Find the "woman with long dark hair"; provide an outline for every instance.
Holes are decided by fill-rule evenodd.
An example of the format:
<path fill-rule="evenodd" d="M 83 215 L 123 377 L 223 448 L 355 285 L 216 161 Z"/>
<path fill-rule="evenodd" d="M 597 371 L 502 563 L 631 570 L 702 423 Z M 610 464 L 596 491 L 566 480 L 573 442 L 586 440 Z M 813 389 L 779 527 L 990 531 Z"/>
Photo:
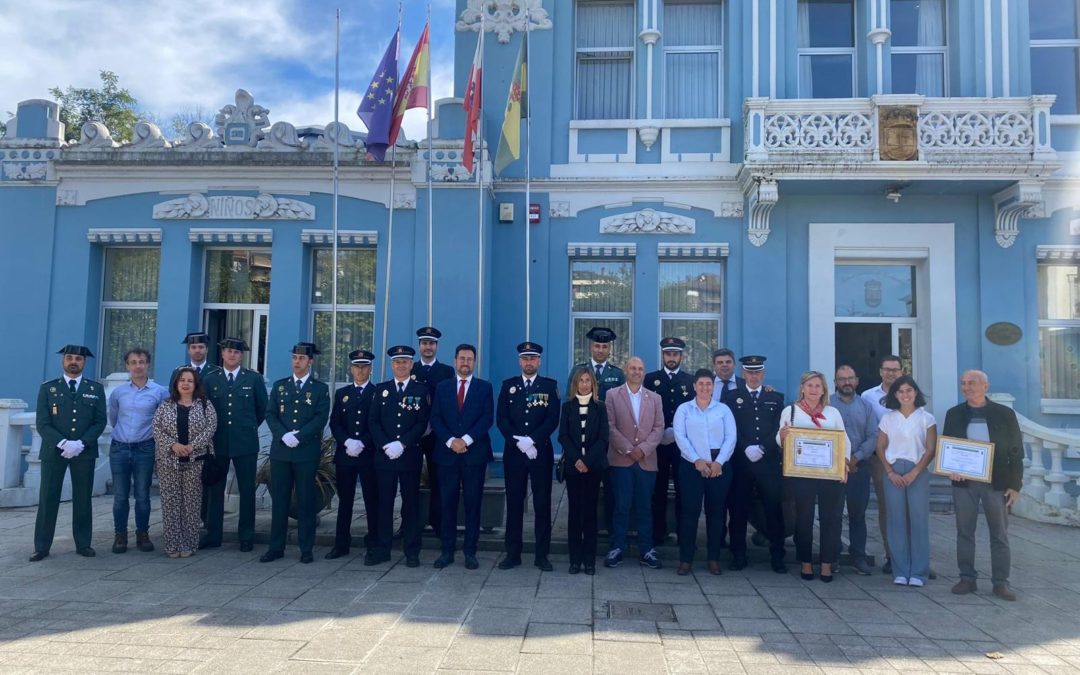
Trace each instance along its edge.
<path fill-rule="evenodd" d="M 568 545 L 570 557 L 569 574 L 578 574 L 583 568 L 586 575 L 594 575 L 598 531 L 597 510 L 601 477 L 606 467 L 609 430 L 606 408 L 599 400 L 597 383 L 592 368 L 578 366 L 571 375 L 570 385 L 561 413 L 558 439 L 563 453 L 562 461 L 568 500 Z"/>

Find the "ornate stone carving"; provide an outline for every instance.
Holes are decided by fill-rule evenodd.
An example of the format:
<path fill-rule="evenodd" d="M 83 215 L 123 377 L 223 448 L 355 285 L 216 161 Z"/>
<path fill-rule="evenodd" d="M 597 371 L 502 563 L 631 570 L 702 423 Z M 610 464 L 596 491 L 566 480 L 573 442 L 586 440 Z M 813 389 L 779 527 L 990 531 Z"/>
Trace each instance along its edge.
<path fill-rule="evenodd" d="M 449 182 L 463 182 L 469 180 L 472 176 L 472 172 L 468 171 L 462 164 L 431 164 L 430 169 L 432 181 Z"/>
<path fill-rule="evenodd" d="M 741 218 L 744 214 L 744 205 L 742 201 L 737 201 L 735 202 L 723 202 L 721 205 L 720 217 L 727 218 Z"/>
<path fill-rule="evenodd" d="M 139 121 L 135 126 L 133 131 L 134 139 L 131 143 L 124 146 L 125 150 L 140 152 L 141 151 L 158 151 L 167 149 L 172 146 L 163 136 L 159 128 L 153 123 L 146 121 Z"/>
<path fill-rule="evenodd" d="M 77 205 L 78 197 L 78 191 L 70 189 L 58 189 L 56 193 L 56 198 L 55 202 L 56 206 L 73 206 Z"/>
<path fill-rule="evenodd" d="M 315 220 L 315 207 L 311 204 L 288 198 L 277 198 L 267 193 L 261 193 L 255 197 L 226 195 L 222 196 L 208 196 L 198 193 L 192 193 L 186 197 L 167 201 L 155 205 L 153 211 L 153 219 L 203 219 L 226 220 Z"/>
<path fill-rule="evenodd" d="M 508 43 L 513 32 L 526 32 L 526 15 L 531 23 L 529 30 L 549 30 L 553 25 L 548 13 L 543 7 L 543 0 L 468 0 L 467 6 L 462 12 L 456 26 L 458 32 L 471 31 L 478 32 L 482 25 L 485 31 L 495 33 L 500 44 Z"/>
<path fill-rule="evenodd" d="M 993 197 L 995 205 L 995 239 L 1001 248 L 1007 248 L 1014 244 L 1019 232 L 1019 219 L 1026 217 L 1036 217 L 1036 212 L 1043 204 L 1042 185 L 1036 181 L 1019 181 L 1013 185 L 997 193 Z"/>
<path fill-rule="evenodd" d="M 183 151 L 196 151 L 217 149 L 222 147 L 222 142 L 220 137 L 216 135 L 209 125 L 203 122 L 197 121 L 189 124 L 186 130 L 183 140 L 174 145 L 173 148 Z"/>
<path fill-rule="evenodd" d="M 48 164 L 44 162 L 5 162 L 3 165 L 3 180 L 19 181 L 42 180 L 46 179 L 48 172 Z"/>
<path fill-rule="evenodd" d="M 600 232 L 605 234 L 614 233 L 672 234 L 694 234 L 696 230 L 696 221 L 686 216 L 659 211 L 649 208 L 634 212 L 600 219 Z"/>
<path fill-rule="evenodd" d="M 638 127 L 638 133 L 639 139 L 645 147 L 646 151 L 651 151 L 651 148 L 656 141 L 659 135 L 660 128 L 653 126 Z"/>
<path fill-rule="evenodd" d="M 258 144 L 258 150 L 290 151 L 301 150 L 307 148 L 307 142 L 299 138 L 295 126 L 287 122 L 280 121 L 273 124 L 268 133 Z"/>
<path fill-rule="evenodd" d="M 766 114 L 765 119 L 765 146 L 770 149 L 785 150 L 819 150 L 868 149 L 872 148 L 874 137 L 872 120 L 868 115 L 856 112 L 850 113 L 824 113 L 816 112 L 803 114 Z"/>
<path fill-rule="evenodd" d="M 920 116 L 918 123 L 918 134 L 920 147 L 929 149 L 964 150 L 997 149 L 1030 150 L 1034 143 L 1031 115 L 1019 111 L 985 112 L 966 110 L 952 111 L 934 111 Z"/>
<path fill-rule="evenodd" d="M 324 133 L 320 136 L 316 145 L 318 149 L 323 150 L 333 151 L 335 145 L 342 149 L 354 149 L 359 145 L 348 126 L 341 122 L 329 122 L 324 129 Z"/>
<path fill-rule="evenodd" d="M 395 209 L 402 209 L 409 210 L 416 209 L 416 193 L 400 192 L 395 192 L 393 205 Z"/>
<path fill-rule="evenodd" d="M 751 190 L 749 197 L 749 203 L 750 215 L 748 227 L 748 237 L 751 244 L 757 247 L 761 247 L 766 243 L 771 231 L 769 219 L 772 210 L 778 200 L 778 185 L 775 180 L 759 179 Z"/>
<path fill-rule="evenodd" d="M 107 127 L 101 122 L 92 121 L 84 124 L 81 129 L 81 136 L 78 144 L 77 149 L 110 149 L 118 147 L 118 143 L 113 140 Z"/>
<path fill-rule="evenodd" d="M 244 89 L 237 89 L 235 96 L 236 103 L 224 106 L 215 117 L 216 133 L 222 137 L 225 145 L 245 145 L 255 148 L 265 135 L 264 129 L 269 126 L 268 109 L 255 104 L 253 96 Z"/>
<path fill-rule="evenodd" d="M 918 112 L 917 106 L 880 106 L 878 110 L 879 126 L 879 158 L 884 161 L 912 161 L 918 159 L 918 142 L 916 131 Z"/>
<path fill-rule="evenodd" d="M 566 201 L 554 201 L 549 203 L 549 218 L 568 218 L 570 215 L 570 204 Z"/>

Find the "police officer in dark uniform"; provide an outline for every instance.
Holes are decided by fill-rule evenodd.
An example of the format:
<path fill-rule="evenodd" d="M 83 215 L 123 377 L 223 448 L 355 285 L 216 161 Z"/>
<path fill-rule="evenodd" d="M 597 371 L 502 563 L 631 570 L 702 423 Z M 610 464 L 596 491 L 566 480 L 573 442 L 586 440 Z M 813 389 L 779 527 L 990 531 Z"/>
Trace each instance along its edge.
<path fill-rule="evenodd" d="M 588 367 L 592 368 L 596 377 L 598 388 L 598 394 L 601 401 L 605 400 L 607 391 L 625 384 L 625 374 L 619 367 L 609 362 L 613 342 L 618 338 L 612 329 L 604 327 L 593 327 L 584 335 L 590 342 L 590 360 L 575 365 L 571 372 L 578 367 Z M 571 386 L 568 390 L 572 390 Z"/>
<path fill-rule="evenodd" d="M 220 344 L 223 366 L 220 370 L 208 373 L 202 380 L 203 388 L 217 413 L 218 425 L 214 438 L 214 457 L 210 460 L 219 463 L 226 473 L 231 460 L 234 471 L 239 500 L 238 537 L 241 552 L 252 552 L 255 532 L 255 501 L 257 462 L 260 448 L 258 430 L 266 416 L 268 398 L 264 378 L 260 373 L 242 366 L 243 354 L 250 349 L 244 340 L 237 338 L 226 338 Z M 203 489 L 206 496 L 205 535 L 199 545 L 199 549 L 221 547 L 223 532 L 225 479 Z"/>
<path fill-rule="evenodd" d="M 431 396 L 440 382 L 454 377 L 454 370 L 452 366 L 438 361 L 436 355 L 439 341 L 442 335 L 438 329 L 426 325 L 416 331 L 420 356 L 412 365 L 412 378 L 426 386 Z M 433 457 L 436 441 L 435 437 L 431 430 L 427 430 L 421 440 L 421 447 L 427 469 L 428 485 L 430 495 L 427 522 L 437 535 L 441 528 L 441 498 L 439 493 L 438 466 Z"/>
<path fill-rule="evenodd" d="M 337 443 L 334 459 L 336 490 L 339 499 L 334 547 L 326 554 L 325 559 L 333 559 L 347 555 L 351 546 L 351 527 L 357 480 L 359 480 L 366 513 L 367 531 L 364 537 L 364 546 L 369 550 L 377 544 L 378 510 L 377 481 L 374 468 L 374 457 L 377 451 L 368 428 L 368 419 L 375 388 L 370 379 L 374 354 L 365 350 L 356 350 L 349 354 L 350 366 L 353 382 L 342 387 L 336 392 L 329 423 L 331 432 Z"/>
<path fill-rule="evenodd" d="M 390 560 L 393 535 L 393 520 L 394 502 L 400 485 L 403 543 L 407 567 L 420 566 L 421 528 L 419 512 L 420 477 L 423 458 L 420 441 L 430 419 L 430 397 L 427 385 L 410 377 L 415 350 L 407 345 L 399 345 L 388 349 L 393 375 L 391 379 L 376 386 L 369 414 L 369 428 L 374 446 L 374 464 L 377 477 L 379 502 L 378 513 L 378 547 L 369 548 L 364 561 L 364 565 L 376 565 Z"/>
<path fill-rule="evenodd" d="M 782 505 L 782 452 L 775 440 L 784 404 L 784 396 L 781 392 L 765 390 L 762 386 L 765 373 L 765 356 L 750 355 L 740 358 L 745 382 L 737 388 L 724 393 L 722 400 L 731 410 L 735 418 L 737 431 L 737 443 L 732 457 L 734 502 L 730 528 L 732 559 L 728 569 L 741 570 L 747 566 L 746 547 L 746 529 L 755 487 L 762 499 L 765 513 L 765 529 L 769 544 L 772 569 L 778 573 L 786 573 L 784 544 L 785 534 Z"/>
<path fill-rule="evenodd" d="M 521 565 L 523 519 L 526 495 L 531 484 L 533 496 L 535 543 L 534 565 L 544 571 L 552 571 L 553 567 L 548 558 L 551 534 L 551 499 L 554 453 L 551 437 L 559 427 L 560 405 L 557 381 L 538 375 L 543 348 L 535 342 L 527 341 L 518 345 L 520 374 L 503 381 L 497 401 L 496 423 L 504 438 L 503 458 L 507 509 L 505 539 L 505 555 L 498 567 L 504 570 Z"/>
<path fill-rule="evenodd" d="M 195 369 L 200 382 L 204 382 L 206 377 L 212 374 L 221 372 L 221 367 L 208 362 L 208 350 L 209 336 L 204 332 L 191 332 L 186 335 L 181 344 L 187 344 L 188 362 L 176 367 L 170 378 L 170 386 L 181 368 L 188 367 Z"/>
<path fill-rule="evenodd" d="M 48 556 L 53 540 L 65 474 L 70 469 L 72 490 L 73 532 L 77 555 L 93 558 L 96 554 L 91 546 L 92 530 L 92 492 L 99 438 L 107 424 L 106 396 L 103 385 L 82 376 L 86 360 L 94 356 L 87 347 L 79 345 L 67 345 L 57 352 L 62 355 L 63 376 L 43 383 L 39 389 L 36 410 L 36 426 L 41 438 L 40 460 L 41 464 L 41 478 L 34 536 L 34 552 L 29 560 L 36 563 Z"/>
<path fill-rule="evenodd" d="M 694 398 L 693 376 L 680 369 L 686 342 L 677 337 L 665 337 L 660 342 L 663 368 L 645 375 L 644 386 L 661 396 L 665 421 L 664 437 L 657 449 L 657 475 L 652 504 L 654 546 L 662 545 L 667 536 L 667 508 L 669 479 L 674 481 L 676 493 L 675 507 L 677 523 L 681 513 L 681 504 L 678 496 L 680 484 L 678 466 L 681 456 L 675 441 L 672 426 L 676 409 L 683 403 Z"/>
<path fill-rule="evenodd" d="M 299 342 L 292 348 L 292 375 L 275 382 L 272 387 L 266 421 L 273 438 L 270 449 L 270 492 L 272 500 L 272 515 L 269 548 L 260 558 L 260 562 L 269 562 L 283 557 L 287 534 L 290 504 L 295 489 L 298 544 L 301 552 L 300 562 L 306 564 L 313 562 L 316 516 L 318 510 L 316 474 L 321 460 L 323 431 L 327 423 L 331 406 L 329 388 L 325 383 L 315 380 L 311 371 L 314 359 L 321 351 L 311 342 Z"/>

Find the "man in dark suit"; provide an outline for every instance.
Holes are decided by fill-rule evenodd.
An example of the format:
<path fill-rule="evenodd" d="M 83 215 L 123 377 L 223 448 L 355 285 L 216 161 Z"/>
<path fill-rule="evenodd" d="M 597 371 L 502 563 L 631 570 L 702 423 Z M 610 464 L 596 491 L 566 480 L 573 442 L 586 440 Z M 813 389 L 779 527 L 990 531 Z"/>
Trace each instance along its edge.
<path fill-rule="evenodd" d="M 714 387 L 713 400 L 721 401 L 724 393 L 745 385 L 745 380 L 735 374 L 736 366 L 735 353 L 729 348 L 719 348 L 713 352 L 712 359 L 714 375 Z"/>
<path fill-rule="evenodd" d="M 369 416 L 369 428 L 374 445 L 379 501 L 378 545 L 366 553 L 364 565 L 376 565 L 390 560 L 393 535 L 393 520 L 394 502 L 400 485 L 403 543 L 407 567 L 418 567 L 420 547 L 419 493 L 421 469 L 423 458 L 419 443 L 430 419 L 430 395 L 426 385 L 409 377 L 415 350 L 407 345 L 390 347 L 387 353 L 391 360 L 393 378 L 376 386 Z"/>
<path fill-rule="evenodd" d="M 534 565 L 544 571 L 552 571 L 553 567 L 548 559 L 551 533 L 551 497 L 554 454 L 551 437 L 559 425 L 560 406 L 557 383 L 554 379 L 538 376 L 543 347 L 533 342 L 526 341 L 518 345 L 520 374 L 507 379 L 502 383 L 497 405 L 496 423 L 504 438 L 504 452 L 503 457 L 507 506 L 504 559 L 498 564 L 500 569 L 509 569 L 521 565 L 522 536 L 525 500 L 530 483 L 533 495 L 536 546 Z"/>
<path fill-rule="evenodd" d="M 53 540 L 65 474 L 70 469 L 72 490 L 73 536 L 78 556 L 93 557 L 96 553 L 91 546 L 92 530 L 92 487 L 98 449 L 98 439 L 107 425 L 107 412 L 104 386 L 83 376 L 86 358 L 94 356 L 89 349 L 80 345 L 67 345 L 57 352 L 62 355 L 63 376 L 44 382 L 39 389 L 36 410 L 36 427 L 41 437 L 41 479 L 34 537 L 34 552 L 29 561 L 37 562 L 48 556 Z"/>
<path fill-rule="evenodd" d="M 457 533 L 458 495 L 464 491 L 465 533 L 463 549 L 466 569 L 477 569 L 479 565 L 476 555 L 480 528 L 480 512 L 487 464 L 494 458 L 488 433 L 493 423 L 494 407 L 493 389 L 490 382 L 473 377 L 476 352 L 474 345 L 462 344 L 455 349 L 455 378 L 439 382 L 433 395 L 431 421 L 436 441 L 433 460 L 439 465 L 442 555 L 433 564 L 438 569 L 454 563 Z"/>
<path fill-rule="evenodd" d="M 763 388 L 766 357 L 751 355 L 740 358 L 745 383 L 737 389 L 726 391 L 722 400 L 731 410 L 735 418 L 737 431 L 737 442 L 731 462 L 734 468 L 732 489 L 735 493 L 730 529 L 730 544 L 733 557 L 728 569 L 741 570 L 747 566 L 746 547 L 746 528 L 755 488 L 763 499 L 772 570 L 778 573 L 786 573 L 784 544 L 785 534 L 782 505 L 782 452 L 776 441 L 776 437 L 784 404 L 784 394 Z"/>
<path fill-rule="evenodd" d="M 437 360 L 436 354 L 442 334 L 437 328 L 426 326 L 417 330 L 419 357 L 412 365 L 411 378 L 427 386 L 429 394 L 433 395 L 438 383 L 454 377 L 454 368 Z M 427 471 L 427 481 L 430 494 L 427 521 L 436 534 L 440 533 L 441 523 L 441 500 L 439 494 L 440 483 L 438 479 L 439 464 L 433 460 L 433 455 L 437 440 L 429 429 L 423 436 L 420 443 Z"/>
<path fill-rule="evenodd" d="M 351 546 L 351 526 L 357 481 L 359 477 L 366 515 L 367 531 L 364 537 L 364 546 L 369 550 L 377 544 L 378 502 L 374 458 L 376 451 L 368 426 L 368 419 L 375 388 L 370 379 L 374 354 L 365 350 L 357 350 L 350 353 L 350 366 L 353 382 L 342 387 L 336 392 L 329 423 L 331 432 L 337 443 L 334 460 L 336 490 L 339 502 L 334 547 L 326 554 L 325 559 L 334 559 L 347 555 Z"/>
<path fill-rule="evenodd" d="M 681 508 L 679 497 L 680 480 L 678 468 L 681 457 L 672 428 L 675 412 L 679 405 L 694 398 L 693 376 L 680 369 L 686 342 L 677 337 L 664 337 L 660 343 L 663 368 L 645 375 L 644 386 L 661 396 L 665 421 L 664 432 L 661 443 L 657 448 L 657 473 L 652 502 L 652 528 L 655 545 L 660 546 L 667 538 L 667 510 L 669 482 L 674 481 L 676 494 L 675 505 L 676 519 L 679 523 Z"/>
<path fill-rule="evenodd" d="M 321 351 L 311 342 L 299 342 L 292 349 L 292 375 L 277 381 L 273 385 L 266 420 L 273 437 L 270 450 L 270 489 L 272 501 L 272 515 L 269 547 L 259 562 L 269 562 L 283 557 L 292 495 L 295 488 L 298 544 L 301 552 L 300 562 L 306 564 L 313 562 L 316 514 L 318 509 L 316 475 L 321 460 L 323 431 L 326 425 L 331 406 L 329 388 L 325 383 L 315 380 L 311 371 L 314 358 Z"/>
<path fill-rule="evenodd" d="M 219 371 L 210 372 L 201 380 L 204 389 L 217 414 L 218 424 L 214 437 L 214 456 L 211 460 L 221 465 L 225 474 L 231 461 L 239 498 L 238 535 L 241 553 L 253 551 L 255 523 L 255 498 L 258 455 L 260 448 L 258 429 L 266 417 L 268 402 L 265 380 L 259 372 L 242 367 L 243 355 L 249 348 L 244 340 L 237 338 L 226 338 L 220 344 L 223 366 Z M 205 488 L 206 500 L 205 535 L 199 542 L 199 549 L 221 547 L 223 536 L 224 498 L 226 483 L 225 479 Z"/>

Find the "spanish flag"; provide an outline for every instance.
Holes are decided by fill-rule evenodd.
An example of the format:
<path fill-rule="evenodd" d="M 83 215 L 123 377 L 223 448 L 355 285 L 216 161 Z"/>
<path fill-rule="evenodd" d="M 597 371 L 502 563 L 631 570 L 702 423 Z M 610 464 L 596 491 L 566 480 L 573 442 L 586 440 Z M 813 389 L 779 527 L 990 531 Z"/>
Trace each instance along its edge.
<path fill-rule="evenodd" d="M 429 25 L 425 25 L 423 32 L 415 47 L 411 58 L 395 93 L 393 116 L 390 127 L 389 136 L 391 144 L 395 143 L 406 111 L 415 108 L 428 108 L 430 92 Z"/>
<path fill-rule="evenodd" d="M 528 31 L 523 36 L 514 69 L 514 73 L 509 92 L 501 134 L 495 162 L 495 172 L 499 172 L 521 156 L 521 120 L 528 115 L 528 81 L 527 49 Z"/>

